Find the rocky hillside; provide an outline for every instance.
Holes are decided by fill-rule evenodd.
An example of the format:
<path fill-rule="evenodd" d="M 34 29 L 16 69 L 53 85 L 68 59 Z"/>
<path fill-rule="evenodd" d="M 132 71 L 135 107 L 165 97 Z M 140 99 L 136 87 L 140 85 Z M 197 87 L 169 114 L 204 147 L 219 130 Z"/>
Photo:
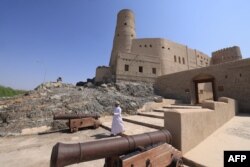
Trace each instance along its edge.
<path fill-rule="evenodd" d="M 98 113 L 101 115 L 108 115 L 112 113 L 115 101 L 120 101 L 123 114 L 135 114 L 136 110 L 141 107 L 148 101 L 153 101 L 156 96 L 153 92 L 153 88 L 151 84 L 139 83 L 123 82 L 112 84 L 103 84 L 99 86 L 96 86 L 91 83 L 86 84 L 84 87 L 78 87 L 68 84 L 64 84 L 59 82 L 53 83 L 50 82 L 39 86 L 33 91 L 28 92 L 24 95 L 18 96 L 11 98 L 0 98 L 0 136 L 12 135 L 16 135 L 20 134 L 21 130 L 25 128 L 39 127 L 44 125 L 53 127 L 54 128 L 59 128 L 55 121 L 53 121 L 53 114 L 62 113 Z"/>

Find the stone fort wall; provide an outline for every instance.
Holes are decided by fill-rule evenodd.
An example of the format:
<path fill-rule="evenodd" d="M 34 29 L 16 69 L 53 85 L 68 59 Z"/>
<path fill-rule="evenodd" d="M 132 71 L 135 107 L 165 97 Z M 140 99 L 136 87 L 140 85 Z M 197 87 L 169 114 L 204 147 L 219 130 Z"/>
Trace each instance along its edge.
<path fill-rule="evenodd" d="M 210 57 L 207 55 L 201 52 L 194 49 L 191 49 L 184 45 L 173 42 L 172 41 L 160 38 L 146 38 L 144 39 L 133 39 L 131 52 L 137 54 L 143 55 L 147 55 L 159 57 L 161 61 L 161 70 L 160 74 L 163 75 L 176 72 L 192 69 L 200 67 L 205 67 L 210 65 Z"/>
<path fill-rule="evenodd" d="M 194 81 L 199 80 L 210 79 L 214 79 L 214 89 L 215 93 L 214 95 L 216 100 L 220 97 L 227 97 L 232 98 L 238 101 L 239 107 L 239 112 L 245 112 L 250 113 L 250 105 L 249 101 L 250 97 L 250 59 L 244 59 L 242 60 L 229 62 L 225 63 L 187 71 L 180 72 L 172 74 L 161 76 L 157 78 L 154 87 L 156 93 L 163 96 L 167 98 L 172 98 L 182 100 L 187 103 L 196 104 L 196 93 Z"/>

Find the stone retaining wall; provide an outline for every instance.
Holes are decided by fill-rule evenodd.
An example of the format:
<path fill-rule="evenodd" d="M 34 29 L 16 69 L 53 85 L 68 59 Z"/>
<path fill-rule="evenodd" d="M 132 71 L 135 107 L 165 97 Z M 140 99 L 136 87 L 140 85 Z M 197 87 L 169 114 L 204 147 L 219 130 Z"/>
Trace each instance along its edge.
<path fill-rule="evenodd" d="M 185 153 L 194 147 L 206 138 L 211 134 L 217 129 L 232 118 L 237 112 L 237 102 L 232 99 L 223 97 L 219 98 L 218 102 L 212 101 L 205 101 L 202 105 L 203 109 L 177 109 L 166 111 L 164 114 L 165 119 L 164 120 L 164 127 L 169 130 L 173 137 L 172 142 L 173 146 Z"/>

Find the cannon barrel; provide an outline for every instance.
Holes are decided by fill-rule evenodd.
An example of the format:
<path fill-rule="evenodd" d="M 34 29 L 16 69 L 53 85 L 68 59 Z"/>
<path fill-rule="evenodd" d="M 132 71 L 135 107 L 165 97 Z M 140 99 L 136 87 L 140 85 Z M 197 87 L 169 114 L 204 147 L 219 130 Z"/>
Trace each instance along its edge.
<path fill-rule="evenodd" d="M 83 143 L 73 144 L 68 144 L 58 143 L 53 147 L 51 156 L 50 165 L 52 167 L 60 167 L 68 165 L 82 162 L 115 156 L 123 155 L 136 150 L 139 146 L 144 147 L 156 144 L 163 143 L 171 143 L 172 137 L 168 130 L 160 130 L 159 131 L 130 136 L 128 136 L 117 138 L 101 140 Z"/>
<path fill-rule="evenodd" d="M 54 115 L 53 119 L 55 120 L 59 120 L 72 119 L 77 119 L 91 117 L 96 119 L 100 118 L 100 115 L 98 114 L 56 114 L 58 115 Z"/>

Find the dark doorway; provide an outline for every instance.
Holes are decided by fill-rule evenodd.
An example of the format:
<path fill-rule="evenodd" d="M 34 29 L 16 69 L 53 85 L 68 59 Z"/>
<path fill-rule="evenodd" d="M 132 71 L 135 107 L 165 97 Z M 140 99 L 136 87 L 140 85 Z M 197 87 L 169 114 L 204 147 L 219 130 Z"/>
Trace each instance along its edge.
<path fill-rule="evenodd" d="M 212 77 L 211 79 L 195 80 L 194 81 L 195 85 L 195 89 L 196 103 L 200 104 L 201 103 L 205 100 L 214 100 L 215 102 L 216 98 L 214 97 L 216 97 L 215 93 L 214 84 L 214 80 Z"/>

